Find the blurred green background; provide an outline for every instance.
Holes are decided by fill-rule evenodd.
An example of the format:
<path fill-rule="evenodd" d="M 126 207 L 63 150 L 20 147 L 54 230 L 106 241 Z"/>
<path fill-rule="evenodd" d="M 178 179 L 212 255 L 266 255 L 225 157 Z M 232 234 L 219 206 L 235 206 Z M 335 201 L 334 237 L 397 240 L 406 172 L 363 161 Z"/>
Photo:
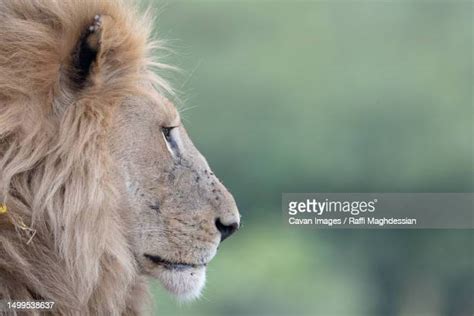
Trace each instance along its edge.
<path fill-rule="evenodd" d="M 410 315 L 474 315 L 474 230 L 341 230 L 289 229 L 283 224 L 280 204 L 282 192 L 473 192 L 473 1 L 159 1 L 151 5 L 159 10 L 156 31 L 176 53 L 163 60 L 184 69 L 184 74 L 170 78 L 181 95 L 182 116 L 189 133 L 216 173 L 233 193 L 241 210 L 243 227 L 238 233 L 223 244 L 217 256 L 209 265 L 207 285 L 201 300 L 181 306 L 155 283 L 153 290 L 158 315 Z"/>

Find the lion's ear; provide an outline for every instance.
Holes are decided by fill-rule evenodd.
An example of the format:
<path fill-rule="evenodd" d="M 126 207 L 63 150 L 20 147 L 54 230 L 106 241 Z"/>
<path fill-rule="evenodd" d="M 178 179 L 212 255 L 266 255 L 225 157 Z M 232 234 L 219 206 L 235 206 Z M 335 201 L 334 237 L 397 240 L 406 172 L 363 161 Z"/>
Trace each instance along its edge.
<path fill-rule="evenodd" d="M 73 83 L 79 87 L 83 87 L 88 82 L 99 67 L 102 50 L 102 39 L 104 27 L 103 18 L 101 15 L 96 15 L 91 24 L 84 29 L 75 47 L 72 57 L 72 67 L 71 75 Z"/>

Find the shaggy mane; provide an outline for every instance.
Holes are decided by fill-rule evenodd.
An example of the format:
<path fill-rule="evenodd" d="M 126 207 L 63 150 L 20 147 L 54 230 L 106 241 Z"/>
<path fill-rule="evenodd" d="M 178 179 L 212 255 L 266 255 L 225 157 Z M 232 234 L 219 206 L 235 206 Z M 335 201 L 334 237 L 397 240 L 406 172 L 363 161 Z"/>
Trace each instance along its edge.
<path fill-rule="evenodd" d="M 138 83 L 146 81 L 163 90 L 170 90 L 165 81 L 152 73 L 151 68 L 163 66 L 150 60 L 152 49 L 158 45 L 149 40 L 152 24 L 148 14 L 139 16 L 135 9 L 122 1 L 66 0 L 0 0 L 0 202 L 7 206 L 8 211 L 0 216 L 0 299 L 13 300 L 46 300 L 55 302 L 54 312 L 60 314 L 78 313 L 108 315 L 139 313 L 147 290 L 143 279 L 138 274 L 134 259 L 127 241 L 126 213 L 118 203 L 117 190 L 114 186 L 105 138 L 109 118 L 116 105 L 126 96 L 139 91 Z M 74 88 L 69 77 L 71 58 L 81 34 L 98 14 L 109 17 L 101 44 L 104 52 L 104 61 L 88 86 L 81 89 Z"/>

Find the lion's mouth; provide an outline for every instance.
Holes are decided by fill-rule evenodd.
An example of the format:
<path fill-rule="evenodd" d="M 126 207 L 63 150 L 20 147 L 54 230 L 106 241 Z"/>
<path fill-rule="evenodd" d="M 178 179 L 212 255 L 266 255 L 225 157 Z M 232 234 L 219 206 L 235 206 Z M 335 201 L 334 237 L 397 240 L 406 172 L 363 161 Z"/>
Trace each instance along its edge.
<path fill-rule="evenodd" d="M 181 262 L 174 262 L 166 260 L 156 255 L 144 254 L 145 257 L 154 263 L 163 267 L 170 270 L 183 270 L 187 269 L 204 267 L 208 264 L 205 263 L 197 264 Z"/>

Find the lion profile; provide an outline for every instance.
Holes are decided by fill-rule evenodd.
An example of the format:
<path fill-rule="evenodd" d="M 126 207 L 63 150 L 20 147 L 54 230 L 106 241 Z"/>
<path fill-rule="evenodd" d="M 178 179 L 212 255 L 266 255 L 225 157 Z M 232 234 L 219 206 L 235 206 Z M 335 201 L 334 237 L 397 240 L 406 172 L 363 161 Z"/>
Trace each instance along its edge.
<path fill-rule="evenodd" d="M 25 301 L 42 300 L 55 302 L 52 314 L 114 315 L 143 313 L 147 311 L 147 277 L 157 277 L 165 288 L 183 300 L 198 297 L 204 285 L 206 266 L 216 253 L 219 243 L 239 228 L 239 215 L 233 197 L 211 171 L 206 161 L 193 145 L 181 123 L 177 110 L 165 96 L 170 90 L 169 84 L 153 72 L 162 65 L 152 60 L 153 50 L 158 44 L 150 39 L 152 21 L 149 14 L 141 15 L 129 3 L 122 1 L 74 0 L 0 0 L 0 203 L 5 211 L 0 214 L 0 299 Z"/>

